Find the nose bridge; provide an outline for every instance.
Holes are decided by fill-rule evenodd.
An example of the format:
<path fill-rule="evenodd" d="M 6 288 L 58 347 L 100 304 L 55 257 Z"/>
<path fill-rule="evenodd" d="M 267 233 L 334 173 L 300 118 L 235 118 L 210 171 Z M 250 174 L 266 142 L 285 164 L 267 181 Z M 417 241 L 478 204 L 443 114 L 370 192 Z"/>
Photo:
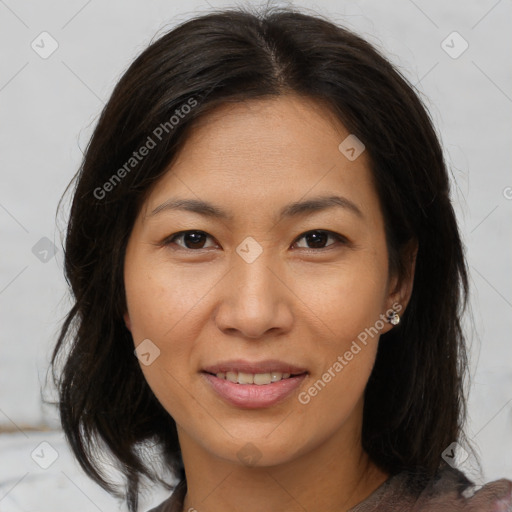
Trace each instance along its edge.
<path fill-rule="evenodd" d="M 275 276 L 275 267 L 279 268 L 270 249 L 265 249 L 254 240 L 246 240 L 237 247 L 232 259 L 232 270 L 229 274 L 229 281 L 222 295 L 223 299 L 217 314 L 216 322 L 221 329 L 235 329 L 248 337 L 258 337 L 264 334 L 267 330 L 278 327 L 283 328 L 291 321 L 291 315 L 285 303 L 285 291 Z"/>
<path fill-rule="evenodd" d="M 269 248 L 265 248 L 253 239 L 246 239 L 236 248 L 236 255 L 233 255 L 233 278 L 235 282 L 234 290 L 235 288 L 239 299 L 251 301 L 255 299 L 261 307 L 271 307 L 276 298 L 276 293 L 280 293 L 276 290 L 275 283 L 276 279 L 274 273 L 270 270 L 273 257 Z"/>

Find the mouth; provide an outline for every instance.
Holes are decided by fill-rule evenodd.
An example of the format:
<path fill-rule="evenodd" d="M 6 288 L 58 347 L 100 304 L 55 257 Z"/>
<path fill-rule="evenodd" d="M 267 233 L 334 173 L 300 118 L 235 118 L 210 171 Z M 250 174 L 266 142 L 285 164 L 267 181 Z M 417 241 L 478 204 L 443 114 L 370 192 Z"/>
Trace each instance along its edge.
<path fill-rule="evenodd" d="M 252 384 L 260 386 L 267 385 L 287 379 L 293 378 L 302 375 L 304 375 L 308 372 L 293 373 L 275 371 L 262 373 L 252 373 L 237 371 L 230 371 L 226 372 L 216 372 L 218 373 L 204 372 L 219 379 L 226 380 L 235 384 Z"/>
<path fill-rule="evenodd" d="M 204 368 L 201 372 L 212 390 L 226 402 L 237 407 L 251 409 L 269 407 L 282 401 L 293 393 L 300 385 L 309 373 L 306 369 L 279 361 L 269 360 L 258 363 L 252 363 L 245 361 L 240 360 L 222 363 Z"/>

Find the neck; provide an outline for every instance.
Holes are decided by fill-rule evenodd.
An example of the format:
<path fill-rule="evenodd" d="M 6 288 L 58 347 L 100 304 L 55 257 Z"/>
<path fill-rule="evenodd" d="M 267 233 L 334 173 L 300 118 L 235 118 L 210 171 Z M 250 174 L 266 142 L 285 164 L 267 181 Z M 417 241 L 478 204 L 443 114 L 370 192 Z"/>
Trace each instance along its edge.
<path fill-rule="evenodd" d="M 288 512 L 300 510 L 333 510 L 345 512 L 364 500 L 390 476 L 379 469 L 362 449 L 360 439 L 356 438 L 348 443 L 346 433 L 342 432 L 333 436 L 316 448 L 283 463 L 264 467 L 250 467 L 212 455 L 186 436 L 185 432 L 179 432 L 183 459 L 187 476 L 187 491 L 183 507 L 184 511 L 195 510 L 199 512 L 218 512 L 243 508 L 244 512 L 259 512 L 263 510 L 271 512 Z"/>

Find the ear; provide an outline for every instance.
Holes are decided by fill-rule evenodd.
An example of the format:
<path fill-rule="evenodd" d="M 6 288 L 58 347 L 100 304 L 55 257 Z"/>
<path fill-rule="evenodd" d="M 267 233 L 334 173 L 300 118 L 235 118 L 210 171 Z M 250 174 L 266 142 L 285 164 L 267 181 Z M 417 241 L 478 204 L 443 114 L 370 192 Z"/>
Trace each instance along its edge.
<path fill-rule="evenodd" d="M 400 256 L 402 263 L 403 270 L 400 274 L 392 276 L 389 281 L 389 292 L 386 304 L 387 308 L 385 314 L 386 318 L 393 310 L 400 315 L 403 315 L 408 304 L 412 293 L 415 271 L 416 261 L 418 249 L 418 244 L 417 240 L 413 239 L 406 244 L 400 252 Z M 382 334 L 392 329 L 394 325 L 387 321 L 381 332 Z"/>
<path fill-rule="evenodd" d="M 131 333 L 131 321 L 128 313 L 127 310 L 123 316 L 124 321 L 127 328 Z"/>

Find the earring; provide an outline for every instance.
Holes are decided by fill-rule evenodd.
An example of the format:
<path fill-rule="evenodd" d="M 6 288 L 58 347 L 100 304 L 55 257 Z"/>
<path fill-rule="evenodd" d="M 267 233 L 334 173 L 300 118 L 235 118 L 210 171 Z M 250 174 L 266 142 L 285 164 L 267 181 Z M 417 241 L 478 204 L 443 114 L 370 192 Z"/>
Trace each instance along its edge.
<path fill-rule="evenodd" d="M 395 326 L 399 324 L 400 320 L 400 316 L 399 315 L 396 311 L 391 311 L 393 312 L 389 315 L 388 320 L 391 324 Z"/>

